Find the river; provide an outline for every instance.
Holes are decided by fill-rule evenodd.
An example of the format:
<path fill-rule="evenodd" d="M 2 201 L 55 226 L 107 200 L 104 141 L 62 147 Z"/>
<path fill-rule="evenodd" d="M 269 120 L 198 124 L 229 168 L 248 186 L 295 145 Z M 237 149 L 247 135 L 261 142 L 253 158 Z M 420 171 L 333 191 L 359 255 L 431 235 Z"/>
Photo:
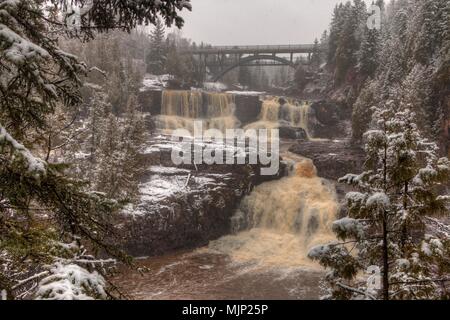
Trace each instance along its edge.
<path fill-rule="evenodd" d="M 331 223 L 335 218 L 338 207 L 333 183 L 318 177 L 312 161 L 287 152 L 290 143 L 282 143 L 281 148 L 282 158 L 288 163 L 289 175 L 279 180 L 264 183 L 254 188 L 252 192 L 242 200 L 232 219 L 233 233 L 212 241 L 206 247 L 155 257 L 137 259 L 137 265 L 147 270 L 140 272 L 126 269 L 114 279 L 114 283 L 125 293 L 134 299 L 318 299 L 320 295 L 320 280 L 324 275 L 324 270 L 307 258 L 308 251 L 312 246 L 332 240 Z M 189 119 L 189 110 L 197 110 L 198 99 L 188 99 L 185 93 L 165 93 L 162 109 L 166 111 L 162 118 L 169 129 L 173 129 L 172 125 L 180 126 L 188 120 L 197 117 L 194 113 Z M 284 111 L 293 122 L 307 130 L 307 114 L 303 106 L 290 106 Z M 225 120 L 222 124 L 226 127 L 233 123 L 231 109 L 227 107 L 233 101 L 222 94 L 221 99 L 217 99 L 220 112 L 215 115 Z M 261 122 L 277 122 L 277 115 L 282 113 L 271 99 L 263 104 Z"/>

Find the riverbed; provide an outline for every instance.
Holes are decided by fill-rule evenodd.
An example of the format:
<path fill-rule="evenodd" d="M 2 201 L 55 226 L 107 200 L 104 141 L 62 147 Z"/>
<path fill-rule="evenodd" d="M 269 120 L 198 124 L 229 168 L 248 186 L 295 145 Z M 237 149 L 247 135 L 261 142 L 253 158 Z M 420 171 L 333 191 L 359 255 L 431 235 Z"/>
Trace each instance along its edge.
<path fill-rule="evenodd" d="M 318 299 L 320 296 L 319 283 L 324 272 L 317 268 L 305 267 L 272 267 L 262 266 L 257 263 L 237 263 L 232 261 L 229 256 L 212 252 L 208 247 L 188 252 L 179 252 L 164 256 L 140 259 L 136 260 L 137 266 L 149 268 L 147 272 L 141 273 L 124 268 L 122 273 L 113 280 L 115 284 L 132 299 L 143 300 L 232 300 L 251 299 L 275 300 L 279 299 L 290 300 Z"/>

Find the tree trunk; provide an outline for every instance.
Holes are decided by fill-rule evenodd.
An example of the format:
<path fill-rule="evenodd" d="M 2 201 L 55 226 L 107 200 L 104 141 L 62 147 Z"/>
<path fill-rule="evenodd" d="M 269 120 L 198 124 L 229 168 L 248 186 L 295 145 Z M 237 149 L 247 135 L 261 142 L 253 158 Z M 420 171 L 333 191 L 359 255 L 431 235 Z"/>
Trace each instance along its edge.
<path fill-rule="evenodd" d="M 401 242 L 402 248 L 403 250 L 405 246 L 408 239 L 408 234 L 407 221 L 405 221 L 402 226 L 401 235 Z M 408 208 L 408 201 L 407 203 L 408 195 L 408 183 L 406 180 L 404 186 L 403 205 L 403 209 L 406 211 Z"/>
<path fill-rule="evenodd" d="M 383 221 L 382 224 L 383 228 L 382 232 L 383 238 L 382 248 L 383 270 L 383 300 L 389 300 L 389 271 L 388 250 L 388 242 L 387 235 L 388 237 L 387 222 L 387 215 L 385 210 L 383 217 Z"/>

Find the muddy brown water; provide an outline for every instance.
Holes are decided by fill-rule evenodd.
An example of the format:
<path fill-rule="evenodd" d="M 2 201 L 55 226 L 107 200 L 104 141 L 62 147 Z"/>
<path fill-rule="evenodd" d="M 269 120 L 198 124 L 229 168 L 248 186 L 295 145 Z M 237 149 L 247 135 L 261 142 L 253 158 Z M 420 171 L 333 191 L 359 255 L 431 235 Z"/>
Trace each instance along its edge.
<path fill-rule="evenodd" d="M 135 263 L 149 270 L 144 273 L 124 268 L 112 281 L 130 298 L 140 300 L 239 300 L 244 299 L 279 300 L 305 300 L 318 299 L 323 292 L 320 291 L 320 282 L 324 275 L 324 271 L 306 257 L 309 248 L 320 243 L 325 243 L 332 239 L 330 227 L 337 210 L 336 197 L 333 186 L 317 177 L 315 168 L 311 161 L 288 153 L 286 149 L 289 144 L 283 143 L 280 150 L 292 165 L 290 175 L 280 180 L 266 183 L 259 186 L 244 200 L 235 215 L 234 220 L 239 222 L 242 215 L 252 218 L 252 224 L 243 229 L 237 228 L 238 232 L 210 242 L 209 246 L 191 251 L 184 251 L 157 257 L 138 259 Z"/>
<path fill-rule="evenodd" d="M 318 299 L 320 295 L 319 284 L 323 272 L 306 267 L 289 268 L 265 267 L 255 263 L 237 263 L 232 261 L 229 256 L 223 254 L 209 252 L 207 248 L 189 252 L 180 252 L 164 256 L 136 260 L 138 265 L 150 269 L 143 274 L 126 269 L 113 280 L 115 284 L 132 299 L 141 300 L 217 300 L 266 299 L 271 300 L 284 299 L 288 300 L 305 299 Z"/>

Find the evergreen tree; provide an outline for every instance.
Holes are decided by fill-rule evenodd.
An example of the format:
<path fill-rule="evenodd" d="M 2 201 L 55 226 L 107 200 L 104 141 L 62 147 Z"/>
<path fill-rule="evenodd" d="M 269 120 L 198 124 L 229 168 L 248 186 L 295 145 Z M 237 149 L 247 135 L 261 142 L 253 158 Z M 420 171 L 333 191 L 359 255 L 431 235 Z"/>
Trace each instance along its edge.
<path fill-rule="evenodd" d="M 329 298 L 339 299 L 359 298 L 406 299 L 445 298 L 449 293 L 441 287 L 442 277 L 450 265 L 445 257 L 450 252 L 450 239 L 439 239 L 434 236 L 424 234 L 426 217 L 436 215 L 448 215 L 447 203 L 449 196 L 438 196 L 436 187 L 448 181 L 450 172 L 450 161 L 446 158 L 438 158 L 436 145 L 422 138 L 414 122 L 415 116 L 409 107 L 394 101 L 389 101 L 385 106 L 374 108 L 373 119 L 373 129 L 366 132 L 366 171 L 359 175 L 348 175 L 340 180 L 351 184 L 359 188 L 361 192 L 351 192 L 347 194 L 347 217 L 334 222 L 333 230 L 341 241 L 314 247 L 308 255 L 329 269 L 326 279 L 329 285 Z M 374 266 L 381 266 L 381 289 L 378 293 L 367 279 L 360 279 L 358 272 L 369 270 Z"/>
<path fill-rule="evenodd" d="M 155 27 L 150 36 L 150 51 L 147 57 L 147 63 L 148 67 L 147 70 L 148 72 L 156 75 L 160 75 L 165 72 L 164 68 L 166 59 L 167 59 L 166 54 L 167 56 L 165 45 L 165 29 L 162 21 L 158 18 L 156 21 Z"/>
<path fill-rule="evenodd" d="M 344 20 L 342 16 L 343 10 L 343 3 L 335 6 L 333 13 L 328 44 L 328 51 L 327 62 L 330 68 L 334 69 L 336 62 L 336 53 L 338 46 L 339 37 L 342 32 L 343 24 Z"/>
<path fill-rule="evenodd" d="M 321 54 L 320 54 L 322 63 L 323 62 L 327 62 L 327 58 L 329 50 L 329 43 L 330 39 L 329 38 L 328 32 L 326 29 L 322 34 L 320 41 Z"/>
<path fill-rule="evenodd" d="M 375 28 L 371 29 L 365 27 L 361 45 L 360 49 L 358 53 L 358 62 L 357 66 L 358 72 L 363 78 L 371 77 L 370 78 L 374 77 L 374 76 L 379 64 L 379 60 L 378 59 L 380 43 L 379 35 L 379 31 Z"/>
<path fill-rule="evenodd" d="M 343 6 L 341 15 L 340 16 L 343 20 L 341 29 L 338 38 L 335 59 L 336 66 L 335 75 L 335 83 L 340 84 L 345 80 L 348 71 L 356 65 L 357 52 L 358 52 L 360 45 L 363 22 L 367 22 L 367 15 L 365 3 L 360 0 L 354 0 L 354 6 L 349 1 Z"/>
<path fill-rule="evenodd" d="M 321 56 L 321 50 L 318 39 L 316 38 L 314 42 L 313 50 L 312 53 L 310 63 L 313 68 L 318 68 L 321 64 L 322 63 Z"/>
<path fill-rule="evenodd" d="M 352 141 L 357 144 L 360 144 L 364 134 L 368 129 L 370 124 L 370 120 L 372 116 L 372 110 L 370 106 L 376 106 L 380 104 L 382 100 L 382 96 L 381 91 L 379 87 L 379 83 L 375 80 L 370 80 L 370 79 L 365 82 L 357 99 L 353 106 L 352 115 Z"/>
<path fill-rule="evenodd" d="M 64 51 L 59 47 L 58 38 L 63 35 L 76 35 L 85 38 L 92 38 L 96 32 L 102 32 L 114 28 L 129 31 L 139 23 L 155 23 L 157 12 L 163 15 L 167 25 L 175 24 L 181 28 L 183 21 L 178 15 L 179 10 L 191 7 L 187 0 L 165 1 L 161 3 L 145 2 L 131 6 L 116 6 L 112 0 L 94 4 L 94 9 L 84 16 L 79 30 L 71 30 L 59 21 L 55 20 L 69 3 L 65 1 L 51 1 L 53 5 L 49 7 L 47 2 L 35 0 L 0 0 L 0 79 L 0 200 L 0 263 L 2 270 L 0 277 L 0 290 L 4 299 L 35 297 L 34 289 L 40 291 L 35 282 L 55 271 L 59 276 L 47 278 L 43 285 L 49 289 L 49 281 L 61 279 L 59 275 L 68 276 L 74 272 L 66 272 L 75 263 L 79 269 L 86 270 L 86 264 L 101 272 L 105 262 L 86 257 L 84 243 L 91 253 L 102 251 L 127 261 L 125 255 L 105 241 L 115 235 L 110 216 L 117 210 L 117 203 L 89 190 L 83 181 L 70 177 L 65 170 L 67 165 L 60 163 L 49 163 L 41 159 L 36 146 L 36 137 L 47 131 L 47 117 L 54 112 L 57 105 L 62 104 L 69 109 L 81 103 L 80 89 L 82 76 L 89 72 L 88 67 L 75 56 Z M 83 254 L 80 259 L 71 254 L 63 254 L 61 250 L 73 241 Z M 76 284 L 91 283 L 87 279 L 91 274 L 88 270 Z M 78 288 L 84 292 L 99 292 L 101 285 L 91 291 L 87 288 Z M 74 5 L 82 5 L 86 1 L 77 0 L 69 2 Z M 111 292 L 103 290 L 102 299 L 111 296 Z M 50 270 L 42 271 L 48 265 L 54 265 Z M 61 281 L 74 281 L 67 278 Z"/>
<path fill-rule="evenodd" d="M 145 136 L 145 128 L 143 116 L 137 111 L 137 99 L 133 96 L 129 99 L 126 112 L 123 118 L 118 118 L 112 114 L 109 115 L 99 149 L 99 162 L 97 166 L 96 181 L 96 189 L 105 193 L 110 198 L 126 201 L 132 201 L 137 199 L 139 178 L 143 171 L 141 157 L 139 151 L 140 146 L 143 144 Z"/>
<path fill-rule="evenodd" d="M 440 141 L 440 146 L 444 149 L 446 145 L 445 120 L 448 116 L 446 114 L 446 100 L 448 96 L 448 56 L 450 25 L 448 21 L 449 12 L 448 1 L 421 1 L 417 0 L 409 1 L 400 0 L 394 2 L 390 2 L 385 11 L 382 0 L 376 3 L 382 6 L 382 28 L 378 35 L 379 41 L 379 50 L 373 41 L 368 39 L 374 39 L 376 32 L 371 29 L 372 35 L 366 30 L 358 57 L 358 69 L 363 77 L 370 76 L 377 84 L 379 97 L 375 103 L 364 105 L 364 101 L 367 97 L 367 90 L 362 89 L 353 110 L 354 118 L 353 127 L 357 129 L 352 136 L 357 140 L 361 137 L 362 131 L 356 128 L 364 129 L 369 121 L 370 112 L 360 112 L 368 106 L 393 99 L 397 95 L 401 95 L 408 102 L 416 115 L 417 124 L 424 130 L 424 134 L 436 141 Z M 375 50 L 379 55 L 370 54 Z M 399 88 L 394 93 L 392 88 Z"/>

